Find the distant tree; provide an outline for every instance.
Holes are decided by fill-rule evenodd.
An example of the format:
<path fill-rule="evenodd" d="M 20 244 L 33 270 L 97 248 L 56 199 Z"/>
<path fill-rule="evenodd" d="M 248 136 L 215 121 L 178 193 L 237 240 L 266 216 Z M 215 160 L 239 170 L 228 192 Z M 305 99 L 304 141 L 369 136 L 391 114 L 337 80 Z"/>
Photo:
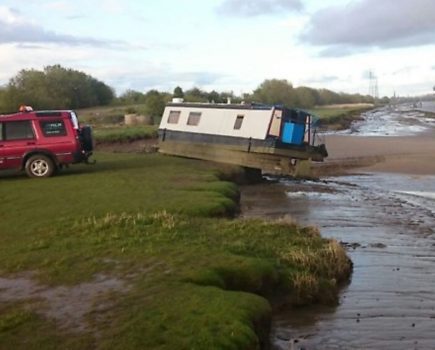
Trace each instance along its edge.
<path fill-rule="evenodd" d="M 8 112 L 5 105 L 6 101 L 6 89 L 4 87 L 0 87 L 0 113 L 4 113 Z"/>
<path fill-rule="evenodd" d="M 307 87 L 302 86 L 302 87 L 295 88 L 295 92 L 297 97 L 297 104 L 296 102 L 297 107 L 302 108 L 311 108 L 318 104 L 319 100 L 320 102 L 320 97 L 318 92 L 314 89 Z"/>
<path fill-rule="evenodd" d="M 20 104 L 25 104 L 30 105 L 37 109 L 49 109 L 80 108 L 101 105 L 106 105 L 112 102 L 115 95 L 112 89 L 104 83 L 82 72 L 64 68 L 59 65 L 46 66 L 43 71 L 32 70 L 21 70 L 15 77 L 11 78 L 5 89 L 3 100 L 3 107 L 10 110 L 16 110 Z"/>
<path fill-rule="evenodd" d="M 237 96 L 231 91 L 227 92 L 222 92 L 218 95 L 220 95 L 220 100 L 222 103 L 226 103 L 228 100 L 228 99 L 233 103 L 240 103 L 242 100 L 242 98 L 238 96 Z"/>
<path fill-rule="evenodd" d="M 173 97 L 176 98 L 184 98 L 184 93 L 181 87 L 179 86 L 178 86 L 174 89 L 173 93 Z"/>
<path fill-rule="evenodd" d="M 390 103 L 390 98 L 386 96 L 385 96 L 380 99 L 380 103 L 385 105 Z"/>
<path fill-rule="evenodd" d="M 185 100 L 188 102 L 208 102 L 208 93 L 196 87 L 186 91 L 185 94 Z"/>
<path fill-rule="evenodd" d="M 284 104 L 291 107 L 297 105 L 297 95 L 291 83 L 286 80 L 270 79 L 272 80 L 266 80 L 253 92 L 252 99 L 255 101 L 264 103 L 269 104 Z"/>
<path fill-rule="evenodd" d="M 162 116 L 166 103 L 171 100 L 171 95 L 167 93 L 162 93 L 156 90 L 149 90 L 145 95 L 145 108 L 144 113 L 155 118 L 158 118 Z"/>
<path fill-rule="evenodd" d="M 341 103 L 341 102 L 339 94 L 327 89 L 320 89 L 319 91 L 320 101 L 319 105 L 327 105 Z"/>
<path fill-rule="evenodd" d="M 213 90 L 209 93 L 207 98 L 209 102 L 221 103 L 225 101 L 222 100 L 222 97 L 217 91 Z"/>
<path fill-rule="evenodd" d="M 98 101 L 98 105 L 109 105 L 113 101 L 115 97 L 115 94 L 114 89 L 102 82 L 92 78 L 93 89 L 95 92 L 97 96 Z"/>
<path fill-rule="evenodd" d="M 133 90 L 128 90 L 121 94 L 118 99 L 119 103 L 120 103 L 124 105 L 139 104 L 145 103 L 146 98 L 144 94 L 140 92 Z"/>

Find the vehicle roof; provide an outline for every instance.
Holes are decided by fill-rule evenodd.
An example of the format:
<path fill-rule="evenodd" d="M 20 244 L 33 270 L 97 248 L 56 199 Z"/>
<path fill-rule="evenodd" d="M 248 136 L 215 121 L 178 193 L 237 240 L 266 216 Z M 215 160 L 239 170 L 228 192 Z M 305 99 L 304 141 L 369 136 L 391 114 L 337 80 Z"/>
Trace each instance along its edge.
<path fill-rule="evenodd" d="M 10 114 L 0 114 L 0 120 L 4 118 L 11 119 L 21 120 L 22 119 L 28 119 L 46 117 L 68 117 L 71 112 L 74 112 L 71 110 L 40 110 L 40 111 L 18 112 Z"/>

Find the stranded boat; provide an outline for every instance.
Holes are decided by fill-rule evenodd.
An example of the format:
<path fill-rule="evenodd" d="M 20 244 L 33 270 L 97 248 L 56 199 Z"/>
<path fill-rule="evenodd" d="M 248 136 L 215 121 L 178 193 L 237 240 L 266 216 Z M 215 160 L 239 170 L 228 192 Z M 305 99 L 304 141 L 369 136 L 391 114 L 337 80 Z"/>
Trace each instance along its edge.
<path fill-rule="evenodd" d="M 235 164 L 268 172 L 292 175 L 298 163 L 303 160 L 323 161 L 327 154 L 326 148 L 324 144 L 315 145 L 316 139 L 314 124 L 315 118 L 305 111 L 297 109 L 291 109 L 281 105 L 243 104 L 185 103 L 177 100 L 167 104 L 164 111 L 159 129 L 159 149 L 161 153 L 192 158 Z"/>

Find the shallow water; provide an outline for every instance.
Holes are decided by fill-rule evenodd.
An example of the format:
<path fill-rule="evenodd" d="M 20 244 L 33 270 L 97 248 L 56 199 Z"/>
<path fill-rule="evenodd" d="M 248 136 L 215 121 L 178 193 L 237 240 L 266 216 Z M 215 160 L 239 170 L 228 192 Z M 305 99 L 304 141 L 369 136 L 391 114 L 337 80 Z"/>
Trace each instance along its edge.
<path fill-rule="evenodd" d="M 411 136 L 431 129 L 435 127 L 435 118 L 429 118 L 422 112 L 401 105 L 393 108 L 389 107 L 381 108 L 361 114 L 362 120 L 353 123 L 350 129 L 338 132 L 334 132 L 334 134 L 346 134 L 356 136 Z M 435 107 L 427 105 L 428 108 L 435 108 Z"/>
<path fill-rule="evenodd" d="M 422 102 L 421 110 L 430 112 L 435 113 L 435 101 L 426 101 Z"/>
<path fill-rule="evenodd" d="M 320 227 L 323 236 L 335 238 L 345 243 L 355 267 L 351 282 L 341 293 L 339 306 L 335 307 L 316 307 L 285 311 L 275 315 L 273 341 L 277 349 L 289 349 L 291 341 L 297 341 L 291 349 L 435 349 L 435 176 L 412 176 L 380 174 L 328 178 L 325 182 L 308 182 L 281 180 L 279 184 L 248 188 L 242 194 L 245 216 L 278 216 L 289 215 L 303 224 L 315 224 Z M 268 201 L 268 193 L 275 193 Z M 286 195 L 279 196 L 278 193 L 285 191 Z"/>

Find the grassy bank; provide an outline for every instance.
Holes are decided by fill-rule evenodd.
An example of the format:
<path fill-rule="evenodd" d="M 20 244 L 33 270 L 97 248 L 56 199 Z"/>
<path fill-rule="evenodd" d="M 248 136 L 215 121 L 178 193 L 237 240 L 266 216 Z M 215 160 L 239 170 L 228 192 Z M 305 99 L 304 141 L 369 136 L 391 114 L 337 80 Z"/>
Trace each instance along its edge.
<path fill-rule="evenodd" d="M 357 104 L 355 105 L 341 105 L 318 107 L 309 110 L 311 112 L 320 118 L 319 126 L 323 129 L 334 130 L 341 130 L 348 129 L 353 121 L 359 120 L 361 118 L 361 114 L 375 108 L 371 105 L 363 104 Z"/>
<path fill-rule="evenodd" d="M 138 140 L 150 139 L 159 137 L 157 132 L 158 126 L 153 126 L 143 125 L 141 126 L 123 126 L 99 128 L 97 126 L 94 130 L 94 135 L 96 143 L 130 142 Z"/>
<path fill-rule="evenodd" d="M 75 166 L 56 177 L 45 180 L 31 180 L 21 176 L 2 175 L 0 190 L 2 201 L 0 239 L 0 332 L 0 349 L 31 349 L 67 348 L 72 349 L 255 349 L 265 344 L 270 313 L 268 298 L 287 296 L 289 302 L 300 304 L 317 301 L 334 302 L 338 282 L 348 276 L 350 266 L 342 248 L 336 242 L 322 239 L 315 229 L 300 227 L 289 221 L 271 222 L 259 220 L 233 220 L 222 218 L 237 212 L 238 189 L 232 182 L 221 181 L 220 171 L 200 162 L 154 155 L 132 155 L 98 154 L 96 166 Z M 69 310 L 78 294 L 81 308 L 89 296 L 89 305 L 76 320 L 79 326 L 72 324 L 80 308 Z M 31 293 L 5 294 L 13 283 L 26 284 Z M 56 308 L 57 314 L 50 311 L 54 303 L 66 295 L 66 299 Z"/>

